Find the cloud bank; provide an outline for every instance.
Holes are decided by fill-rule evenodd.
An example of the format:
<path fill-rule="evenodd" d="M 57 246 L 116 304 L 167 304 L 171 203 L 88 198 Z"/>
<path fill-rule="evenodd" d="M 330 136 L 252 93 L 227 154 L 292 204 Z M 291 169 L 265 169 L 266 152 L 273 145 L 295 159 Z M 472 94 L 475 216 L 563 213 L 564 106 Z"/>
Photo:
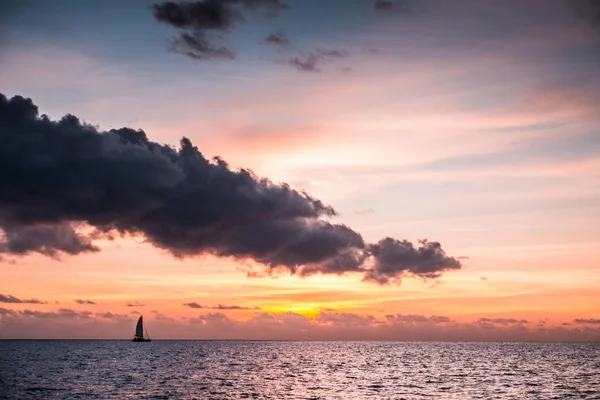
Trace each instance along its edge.
<path fill-rule="evenodd" d="M 305 193 L 295 190 L 286 184 L 276 184 L 245 169 L 233 171 L 220 157 L 208 161 L 186 137 L 181 140 L 179 149 L 150 141 L 143 131 L 124 128 L 103 132 L 70 114 L 55 122 L 44 115 L 38 117 L 38 109 L 32 101 L 19 96 L 8 99 L 0 93 L 0 216 L 0 253 L 19 255 L 38 253 L 51 256 L 62 253 L 71 254 L 98 251 L 93 241 L 99 237 L 121 235 L 143 235 L 148 242 L 180 258 L 209 254 L 238 260 L 251 259 L 267 267 L 267 274 L 284 271 L 298 275 L 358 273 L 367 281 L 383 284 L 397 281 L 406 276 L 436 278 L 446 271 L 462 268 L 459 260 L 446 254 L 438 242 L 423 240 L 416 244 L 385 237 L 376 243 L 366 243 L 359 233 L 344 225 L 331 223 L 326 219 L 336 215 L 336 210 Z"/>
<path fill-rule="evenodd" d="M 152 326 L 153 337 L 165 339 L 212 339 L 287 340 L 381 340 L 404 341 L 600 341 L 600 327 L 590 326 L 565 328 L 565 326 L 548 327 L 521 322 L 515 318 L 505 318 L 516 323 L 496 322 L 459 322 L 447 316 L 429 316 L 418 314 L 406 314 L 388 315 L 384 318 L 350 313 L 322 312 L 312 319 L 295 313 L 256 313 L 247 320 L 235 320 L 220 312 L 212 312 L 185 319 L 173 319 L 159 313 L 145 317 L 148 324 Z M 129 332 L 138 315 L 129 316 L 107 312 L 78 311 L 69 309 L 61 309 L 54 311 L 13 310 L 0 308 L 0 330 L 2 338 L 124 338 L 123 332 Z M 494 318 L 480 318 L 490 321 Z"/>

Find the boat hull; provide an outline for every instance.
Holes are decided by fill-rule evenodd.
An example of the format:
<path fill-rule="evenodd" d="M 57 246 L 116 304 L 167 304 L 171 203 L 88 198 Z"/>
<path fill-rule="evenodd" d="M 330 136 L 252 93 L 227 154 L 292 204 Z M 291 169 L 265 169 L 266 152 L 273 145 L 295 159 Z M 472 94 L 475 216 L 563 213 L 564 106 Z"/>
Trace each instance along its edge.
<path fill-rule="evenodd" d="M 135 338 L 131 341 L 134 342 L 151 342 L 151 340 L 150 339 L 140 338 Z"/>

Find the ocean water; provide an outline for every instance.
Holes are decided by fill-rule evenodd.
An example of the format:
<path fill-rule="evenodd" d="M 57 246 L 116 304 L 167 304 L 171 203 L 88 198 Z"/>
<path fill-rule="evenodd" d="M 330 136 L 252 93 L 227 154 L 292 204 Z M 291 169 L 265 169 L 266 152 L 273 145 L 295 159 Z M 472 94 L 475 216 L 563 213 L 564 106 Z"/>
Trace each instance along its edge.
<path fill-rule="evenodd" d="M 154 341 L 150 343 L 134 343 L 127 341 L 0 341 L 0 399 L 350 399 L 600 399 L 600 343 L 567 344 L 563 343 L 459 343 L 248 341 Z"/>

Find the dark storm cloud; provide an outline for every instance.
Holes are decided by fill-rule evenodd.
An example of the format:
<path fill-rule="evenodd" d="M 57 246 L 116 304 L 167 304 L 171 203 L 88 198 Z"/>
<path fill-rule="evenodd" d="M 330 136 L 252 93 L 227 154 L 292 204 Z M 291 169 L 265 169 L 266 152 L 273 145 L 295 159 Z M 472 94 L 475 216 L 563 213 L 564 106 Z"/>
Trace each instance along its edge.
<path fill-rule="evenodd" d="M 215 306 L 207 306 L 201 305 L 195 302 L 192 302 L 188 303 L 183 303 L 183 306 L 196 309 L 204 309 L 227 310 L 259 310 L 262 308 L 256 306 L 252 307 L 248 307 L 236 305 L 223 305 L 219 304 Z"/>
<path fill-rule="evenodd" d="M 92 245 L 89 240 L 78 235 L 71 224 L 67 223 L 61 225 L 47 226 L 24 226 L 12 224 L 10 220 L 3 219 L 0 213 L 0 224 L 4 231 L 4 239 L 0 244 L 0 253 L 25 254 L 32 252 L 36 252 L 50 256 L 56 256 L 60 251 L 69 254 L 76 254 L 84 252 L 93 252 L 98 251 L 98 248 Z"/>
<path fill-rule="evenodd" d="M 265 42 L 270 44 L 277 45 L 285 45 L 289 43 L 289 40 L 283 32 L 278 32 L 274 34 L 270 34 L 265 38 Z"/>
<path fill-rule="evenodd" d="M 75 299 L 74 302 L 81 305 L 96 305 L 97 303 L 93 301 L 89 300 L 79 299 Z"/>
<path fill-rule="evenodd" d="M 371 270 L 366 273 L 364 279 L 382 284 L 388 283 L 406 274 L 429 278 L 436 278 L 440 275 L 442 271 L 462 268 L 461 264 L 456 258 L 448 257 L 441 247 L 440 243 L 423 240 L 419 242 L 420 246 L 415 247 L 414 244 L 405 240 L 401 241 L 387 237 L 381 240 L 378 243 L 369 245 L 369 249 L 374 259 L 374 264 Z"/>
<path fill-rule="evenodd" d="M 279 0 L 205 0 L 193 2 L 184 1 L 176 2 L 166 2 L 153 5 L 152 10 L 156 20 L 170 25 L 183 31 L 172 41 L 172 50 L 194 59 L 202 60 L 220 58 L 232 59 L 236 57 L 234 51 L 219 43 L 237 24 L 244 21 L 244 12 L 264 9 L 273 14 L 288 7 Z"/>
<path fill-rule="evenodd" d="M 47 302 L 36 299 L 20 299 L 11 295 L 6 295 L 0 294 L 0 303 L 12 303 L 33 304 L 46 304 Z"/>
<path fill-rule="evenodd" d="M 443 272 L 461 267 L 459 260 L 446 256 L 438 242 L 421 241 L 418 247 L 409 242 L 386 238 L 375 244 L 365 243 L 361 235 L 345 225 L 331 223 L 323 218 L 337 215 L 334 210 L 306 193 L 295 190 L 286 184 L 275 184 L 246 170 L 233 170 L 221 159 L 207 160 L 188 139 L 182 138 L 179 150 L 149 140 L 143 132 L 127 128 L 102 132 L 70 115 L 54 122 L 44 115 L 38 118 L 38 110 L 31 100 L 16 96 L 9 100 L 0 94 L 0 227 L 5 233 L 0 239 L 0 250 L 14 254 L 25 254 L 10 251 L 6 231 L 43 228 L 61 233 L 66 225 L 84 224 L 92 232 L 72 231 L 80 242 L 90 243 L 103 235 L 143 235 L 148 242 L 180 258 L 208 254 L 240 260 L 252 259 L 266 266 L 269 274 L 284 269 L 296 275 L 361 273 L 365 280 L 385 284 L 408 275 L 434 279 Z M 89 246 L 68 252 L 48 234 L 49 242 L 40 242 L 38 236 L 27 253 L 51 254 L 61 252 L 70 254 L 89 251 Z"/>
<path fill-rule="evenodd" d="M 137 302 L 131 302 L 126 304 L 127 307 L 141 307 L 145 306 L 145 304 Z"/>
<path fill-rule="evenodd" d="M 587 319 L 583 319 L 579 318 L 580 319 L 576 319 L 572 322 L 576 323 L 581 324 L 600 324 L 600 319 L 591 318 Z"/>

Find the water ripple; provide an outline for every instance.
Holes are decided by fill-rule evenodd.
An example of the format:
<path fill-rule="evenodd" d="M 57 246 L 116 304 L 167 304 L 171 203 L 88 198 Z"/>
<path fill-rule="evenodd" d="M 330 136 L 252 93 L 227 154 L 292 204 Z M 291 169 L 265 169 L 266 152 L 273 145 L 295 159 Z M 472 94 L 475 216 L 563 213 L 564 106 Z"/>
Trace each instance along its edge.
<path fill-rule="evenodd" d="M 444 399 L 600 399 L 600 372 L 597 361 L 600 357 L 600 344 L 518 343 L 426 343 L 380 342 L 182 341 L 154 341 L 150 343 L 132 343 L 128 341 L 0 341 L 0 399 L 232 399 Z"/>

